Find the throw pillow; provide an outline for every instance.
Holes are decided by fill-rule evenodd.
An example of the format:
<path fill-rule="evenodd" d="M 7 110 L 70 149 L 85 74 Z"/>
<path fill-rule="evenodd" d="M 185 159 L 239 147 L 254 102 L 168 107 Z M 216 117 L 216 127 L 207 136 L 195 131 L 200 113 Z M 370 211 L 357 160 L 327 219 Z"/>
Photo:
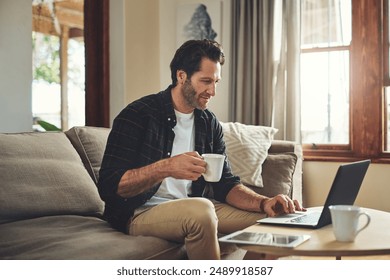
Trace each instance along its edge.
<path fill-rule="evenodd" d="M 64 134 L 60 132 L 33 132 L 29 133 L 0 134 L 0 223 L 45 216 L 66 215 L 73 215 L 94 216 L 103 214 L 104 205 L 93 181 L 84 167 L 80 157 Z"/>
<path fill-rule="evenodd" d="M 82 126 L 80 127 L 74 127 L 67 131 L 65 133 L 80 156 L 88 172 L 96 184 L 97 184 L 99 176 L 99 172 L 107 140 L 110 130 L 109 128 L 96 127 L 88 126 Z"/>
<path fill-rule="evenodd" d="M 284 153 L 282 154 L 269 154 L 267 158 L 263 164 L 263 171 L 262 175 L 264 186 L 262 189 L 256 188 L 252 188 L 258 193 L 266 196 L 271 197 L 281 194 L 289 195 L 291 197 L 292 193 L 293 181 L 293 177 L 296 165 L 298 158 L 296 154 L 292 153 Z"/>
<path fill-rule="evenodd" d="M 253 125 L 247 125 L 236 122 L 221 123 L 223 130 L 226 147 L 226 153 L 230 162 L 233 174 L 240 176 L 242 183 L 258 187 L 263 187 L 262 172 L 262 165 L 266 158 L 274 136 L 278 129 L 271 127 Z"/>

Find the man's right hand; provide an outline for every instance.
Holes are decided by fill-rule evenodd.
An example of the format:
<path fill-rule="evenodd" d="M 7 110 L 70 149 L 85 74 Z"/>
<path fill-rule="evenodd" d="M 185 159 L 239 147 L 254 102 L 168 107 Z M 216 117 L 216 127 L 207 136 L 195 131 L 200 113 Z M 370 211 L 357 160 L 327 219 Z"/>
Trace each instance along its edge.
<path fill-rule="evenodd" d="M 188 180 L 195 181 L 206 171 L 206 163 L 203 159 L 198 153 L 199 152 L 189 152 L 177 155 L 170 158 L 168 166 L 169 170 L 168 171 L 170 175 L 168 176 L 178 179 L 184 179 Z"/>
<path fill-rule="evenodd" d="M 140 168 L 128 170 L 126 172 L 122 177 L 118 185 L 117 194 L 125 198 L 132 197 L 144 192 L 167 177 L 172 177 L 178 179 L 182 179 L 196 181 L 206 170 L 206 163 L 200 155 L 196 152 L 189 152 L 181 154 L 165 159 L 161 160 L 149 165 Z"/>

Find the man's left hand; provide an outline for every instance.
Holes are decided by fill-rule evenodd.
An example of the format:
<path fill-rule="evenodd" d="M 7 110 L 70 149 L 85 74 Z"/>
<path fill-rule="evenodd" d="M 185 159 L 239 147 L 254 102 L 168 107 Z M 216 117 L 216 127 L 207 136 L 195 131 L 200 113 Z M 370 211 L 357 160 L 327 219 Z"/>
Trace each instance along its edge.
<path fill-rule="evenodd" d="M 291 213 L 295 213 L 295 211 L 306 211 L 306 208 L 302 207 L 298 200 L 292 200 L 289 196 L 280 194 L 276 196 L 271 198 L 266 198 L 267 200 L 264 204 L 264 208 L 265 213 L 272 217 L 278 215 Z"/>

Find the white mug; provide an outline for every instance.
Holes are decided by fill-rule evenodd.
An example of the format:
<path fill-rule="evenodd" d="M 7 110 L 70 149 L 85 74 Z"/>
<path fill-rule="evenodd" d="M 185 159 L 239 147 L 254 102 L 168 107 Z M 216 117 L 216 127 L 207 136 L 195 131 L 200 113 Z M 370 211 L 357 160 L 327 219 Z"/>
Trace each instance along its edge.
<path fill-rule="evenodd" d="M 218 182 L 220 179 L 222 175 L 223 166 L 224 166 L 225 155 L 217 154 L 202 154 L 203 159 L 206 161 L 206 171 L 203 175 L 204 179 L 208 182 Z"/>
<path fill-rule="evenodd" d="M 356 236 L 360 232 L 368 226 L 371 220 L 371 218 L 368 213 L 362 212 L 360 207 L 356 206 L 348 205 L 333 205 L 329 206 L 333 227 L 333 231 L 337 241 L 346 242 L 350 242 L 354 241 Z M 366 216 L 367 219 L 365 224 L 359 228 L 359 218 L 362 216 Z"/>

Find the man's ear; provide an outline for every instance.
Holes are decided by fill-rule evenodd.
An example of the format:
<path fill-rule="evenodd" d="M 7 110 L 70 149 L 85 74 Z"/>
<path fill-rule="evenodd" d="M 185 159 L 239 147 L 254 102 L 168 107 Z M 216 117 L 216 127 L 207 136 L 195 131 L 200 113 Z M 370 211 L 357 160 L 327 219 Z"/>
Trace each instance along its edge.
<path fill-rule="evenodd" d="M 182 70 L 178 70 L 177 73 L 177 77 L 178 83 L 183 84 L 185 81 L 187 77 L 187 76 L 186 72 Z"/>

